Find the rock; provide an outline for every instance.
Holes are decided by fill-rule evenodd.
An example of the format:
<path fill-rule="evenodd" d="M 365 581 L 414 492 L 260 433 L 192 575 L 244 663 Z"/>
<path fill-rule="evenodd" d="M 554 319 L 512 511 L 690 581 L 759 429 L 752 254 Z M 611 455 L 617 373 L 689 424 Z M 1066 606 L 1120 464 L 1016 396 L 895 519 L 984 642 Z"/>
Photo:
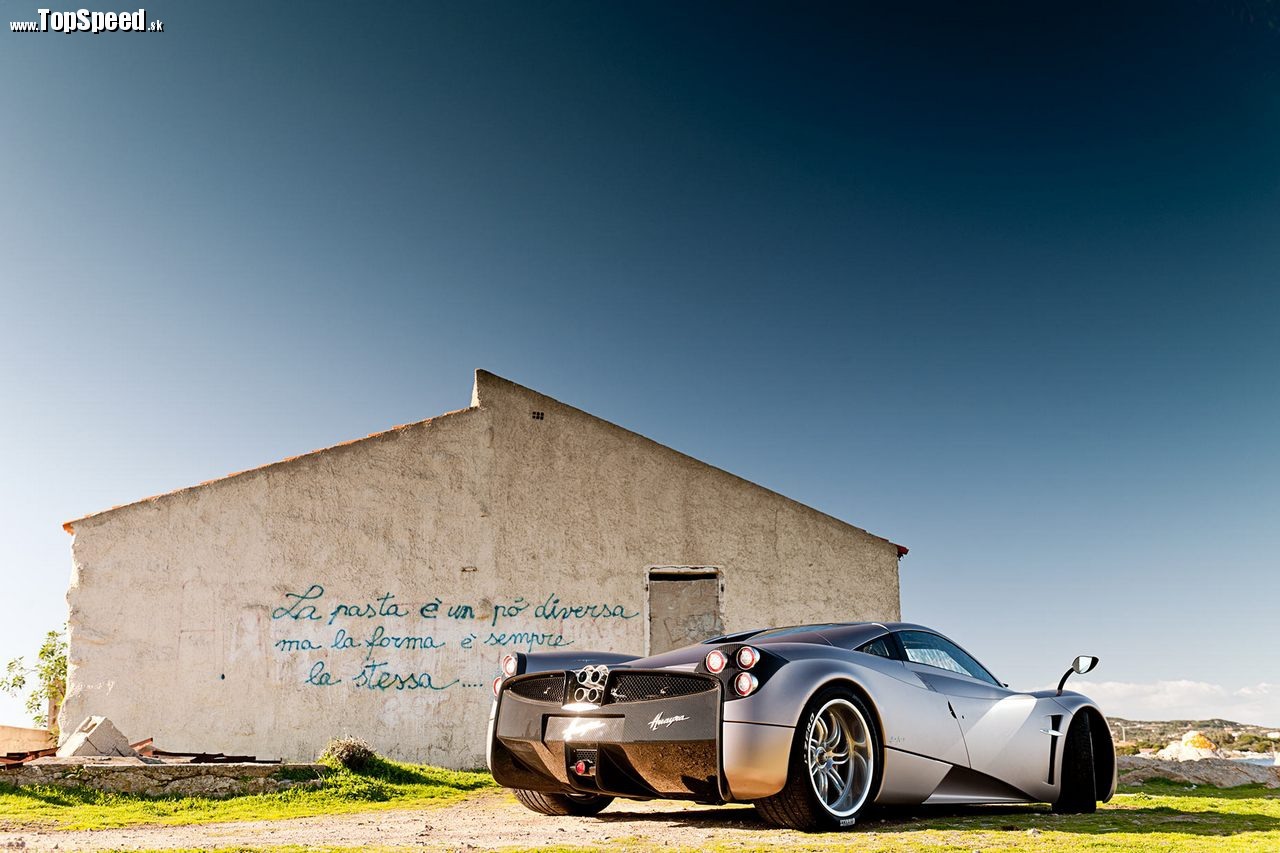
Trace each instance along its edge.
<path fill-rule="evenodd" d="M 86 718 L 58 749 L 56 755 L 60 757 L 87 756 L 138 756 L 125 737 L 108 718 L 101 716 L 91 716 Z"/>
<path fill-rule="evenodd" d="M 1269 788 L 1280 788 L 1280 767 L 1258 765 L 1217 758 L 1209 758 L 1198 760 L 1165 760 L 1131 756 L 1118 756 L 1119 781 L 1126 784 L 1139 784 L 1150 779 L 1164 779 L 1172 782 L 1225 788 L 1254 783 L 1260 783 Z"/>
<path fill-rule="evenodd" d="M 1195 761 L 1211 758 L 1226 758 L 1225 753 L 1199 731 L 1189 731 L 1178 741 L 1172 742 L 1154 755 L 1159 759 L 1173 761 Z"/>

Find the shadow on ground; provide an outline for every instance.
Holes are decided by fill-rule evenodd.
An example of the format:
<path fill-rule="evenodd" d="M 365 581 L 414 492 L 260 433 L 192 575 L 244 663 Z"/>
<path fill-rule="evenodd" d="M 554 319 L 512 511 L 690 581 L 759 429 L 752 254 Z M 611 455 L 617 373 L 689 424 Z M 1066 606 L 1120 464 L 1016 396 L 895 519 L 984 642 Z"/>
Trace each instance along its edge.
<path fill-rule="evenodd" d="M 928 830 L 953 831 L 998 831 L 1023 832 L 1030 829 L 1085 835 L 1120 833 L 1178 833 L 1201 836 L 1227 836 L 1245 832 L 1280 831 L 1280 817 L 1246 810 L 1235 811 L 1210 807 L 1203 801 L 1280 800 L 1280 792 L 1253 786 L 1222 790 L 1160 785 L 1142 790 L 1124 790 L 1124 795 L 1090 815 L 1055 815 L 1047 805 L 975 806 L 924 806 L 912 808 L 877 808 L 865 814 L 858 826 L 878 833 L 901 833 Z M 755 810 L 740 805 L 692 810 L 679 807 L 655 811 L 628 810 L 626 803 L 616 803 L 597 817 L 601 822 L 654 822 L 676 827 L 711 829 L 721 828 L 774 830 Z M 1183 809 L 1162 805 L 1143 805 L 1152 795 L 1188 798 L 1194 806 Z"/>

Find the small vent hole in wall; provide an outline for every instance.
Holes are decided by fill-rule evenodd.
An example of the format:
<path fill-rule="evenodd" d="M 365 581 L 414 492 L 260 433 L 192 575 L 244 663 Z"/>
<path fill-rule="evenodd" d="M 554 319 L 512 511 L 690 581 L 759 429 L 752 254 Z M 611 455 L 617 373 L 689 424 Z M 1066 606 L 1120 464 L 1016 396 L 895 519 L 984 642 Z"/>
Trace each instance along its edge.
<path fill-rule="evenodd" d="M 544 420 L 544 412 L 538 411 L 533 411 L 531 414 L 533 420 Z"/>

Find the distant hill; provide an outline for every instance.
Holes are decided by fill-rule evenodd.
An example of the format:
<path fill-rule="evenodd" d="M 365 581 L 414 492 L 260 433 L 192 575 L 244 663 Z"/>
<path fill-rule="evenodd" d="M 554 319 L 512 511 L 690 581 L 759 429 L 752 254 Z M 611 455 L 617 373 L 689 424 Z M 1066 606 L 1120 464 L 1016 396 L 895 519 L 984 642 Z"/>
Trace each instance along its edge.
<path fill-rule="evenodd" d="M 1161 748 L 1190 731 L 1199 731 L 1220 747 L 1228 749 L 1264 750 L 1274 746 L 1280 748 L 1280 742 L 1266 737 L 1269 733 L 1280 731 L 1280 727 L 1272 727 L 1241 723 L 1219 718 L 1191 720 L 1145 721 L 1111 717 L 1109 721 L 1116 742 L 1135 744 L 1140 747 Z"/>

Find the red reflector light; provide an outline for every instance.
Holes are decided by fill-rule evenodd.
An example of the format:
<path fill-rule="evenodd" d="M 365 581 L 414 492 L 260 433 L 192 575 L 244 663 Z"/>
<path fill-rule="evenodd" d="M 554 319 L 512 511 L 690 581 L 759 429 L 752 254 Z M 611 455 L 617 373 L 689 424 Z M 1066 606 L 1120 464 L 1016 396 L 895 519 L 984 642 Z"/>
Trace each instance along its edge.
<path fill-rule="evenodd" d="M 754 692 L 758 686 L 758 680 L 753 674 L 746 672 L 742 672 L 737 675 L 734 680 L 734 688 L 736 693 L 740 696 L 747 696 Z"/>
<path fill-rule="evenodd" d="M 589 768 L 588 763 L 584 760 L 578 760 L 574 766 L 574 772 L 578 775 L 586 775 Z"/>
<path fill-rule="evenodd" d="M 738 652 L 736 656 L 738 667 L 744 670 L 750 670 L 760 659 L 760 655 L 759 651 L 749 646 L 744 646 Z"/>

